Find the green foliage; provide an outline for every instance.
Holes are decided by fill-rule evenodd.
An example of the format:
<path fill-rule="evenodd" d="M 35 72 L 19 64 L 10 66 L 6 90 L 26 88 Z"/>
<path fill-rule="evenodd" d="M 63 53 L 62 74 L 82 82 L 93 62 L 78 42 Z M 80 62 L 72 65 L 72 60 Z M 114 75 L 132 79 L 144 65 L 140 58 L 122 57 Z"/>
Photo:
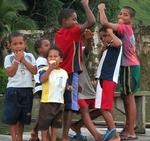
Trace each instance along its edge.
<path fill-rule="evenodd" d="M 4 94 L 6 89 L 7 81 L 7 76 L 5 70 L 2 68 L 0 68 L 0 85 L 1 83 L 0 88 L 0 94 Z"/>

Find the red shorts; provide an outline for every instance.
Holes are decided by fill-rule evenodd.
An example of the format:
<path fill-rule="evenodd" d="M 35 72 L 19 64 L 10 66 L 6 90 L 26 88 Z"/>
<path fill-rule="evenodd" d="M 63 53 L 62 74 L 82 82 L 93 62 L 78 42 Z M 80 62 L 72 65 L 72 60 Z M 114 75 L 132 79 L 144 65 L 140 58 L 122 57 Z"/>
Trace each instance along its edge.
<path fill-rule="evenodd" d="M 80 108 L 85 107 L 87 107 L 91 109 L 95 108 L 95 99 L 79 99 L 78 102 Z"/>
<path fill-rule="evenodd" d="M 115 82 L 108 80 L 102 80 L 101 86 L 102 88 L 102 92 L 101 107 L 102 111 L 103 109 L 106 110 L 107 109 L 108 110 L 112 110 L 113 106 L 114 98 L 113 100 L 114 96 L 114 95 L 116 84 Z"/>

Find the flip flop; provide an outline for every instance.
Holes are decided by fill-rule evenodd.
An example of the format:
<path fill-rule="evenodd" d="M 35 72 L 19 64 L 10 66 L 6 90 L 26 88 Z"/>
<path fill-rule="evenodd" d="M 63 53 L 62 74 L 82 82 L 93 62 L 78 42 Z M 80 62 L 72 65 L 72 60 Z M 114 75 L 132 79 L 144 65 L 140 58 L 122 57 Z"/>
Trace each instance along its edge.
<path fill-rule="evenodd" d="M 87 141 L 87 137 L 82 135 L 80 134 L 82 133 L 77 133 L 76 135 L 68 134 L 68 138 L 71 140 L 83 141 Z"/>
<path fill-rule="evenodd" d="M 105 134 L 103 135 L 102 139 L 103 141 L 107 141 L 113 137 L 115 134 L 116 136 L 116 128 L 114 128 L 110 130 L 107 130 Z"/>
<path fill-rule="evenodd" d="M 139 138 L 136 136 L 121 136 L 121 141 L 130 140 L 137 140 Z"/>

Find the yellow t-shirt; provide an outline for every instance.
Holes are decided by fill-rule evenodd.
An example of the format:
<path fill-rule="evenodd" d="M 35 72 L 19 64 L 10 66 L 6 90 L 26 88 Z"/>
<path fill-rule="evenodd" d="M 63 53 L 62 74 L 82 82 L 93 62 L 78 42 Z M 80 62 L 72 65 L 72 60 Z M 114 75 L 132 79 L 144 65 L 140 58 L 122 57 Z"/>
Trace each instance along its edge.
<path fill-rule="evenodd" d="M 63 69 L 56 69 L 52 71 L 49 76 L 48 81 L 47 81 L 43 83 L 42 84 L 42 91 L 41 102 L 44 103 L 52 102 L 57 103 L 64 103 L 64 96 L 63 96 L 65 91 L 67 79 L 68 79 L 68 75 L 66 71 Z M 43 71 L 42 74 L 49 68 L 47 67 L 43 67 L 42 70 Z"/>

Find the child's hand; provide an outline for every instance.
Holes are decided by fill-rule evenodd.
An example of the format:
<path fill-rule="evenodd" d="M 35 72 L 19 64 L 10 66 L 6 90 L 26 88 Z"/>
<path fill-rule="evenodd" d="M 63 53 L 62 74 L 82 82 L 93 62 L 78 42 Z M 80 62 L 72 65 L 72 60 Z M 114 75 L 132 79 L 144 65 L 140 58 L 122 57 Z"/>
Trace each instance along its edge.
<path fill-rule="evenodd" d="M 49 64 L 49 68 L 52 70 L 57 68 L 56 64 L 54 62 L 53 64 Z"/>
<path fill-rule="evenodd" d="M 71 85 L 67 85 L 66 88 L 69 92 L 70 91 L 72 90 L 72 86 Z"/>
<path fill-rule="evenodd" d="M 106 8 L 104 3 L 100 3 L 98 6 L 98 9 L 101 10 L 105 10 Z"/>
<path fill-rule="evenodd" d="M 89 0 L 81 0 L 82 5 L 89 5 Z"/>
<path fill-rule="evenodd" d="M 79 84 L 78 88 L 78 92 L 80 92 L 81 93 L 83 89 L 82 88 Z"/>
<path fill-rule="evenodd" d="M 85 40 L 86 39 L 91 39 L 93 37 L 94 33 L 92 32 L 90 31 L 92 30 L 86 29 L 84 33 Z"/>
<path fill-rule="evenodd" d="M 15 59 L 20 62 L 21 62 L 24 57 L 24 54 L 22 50 L 17 51 L 13 52 L 15 53 Z"/>

